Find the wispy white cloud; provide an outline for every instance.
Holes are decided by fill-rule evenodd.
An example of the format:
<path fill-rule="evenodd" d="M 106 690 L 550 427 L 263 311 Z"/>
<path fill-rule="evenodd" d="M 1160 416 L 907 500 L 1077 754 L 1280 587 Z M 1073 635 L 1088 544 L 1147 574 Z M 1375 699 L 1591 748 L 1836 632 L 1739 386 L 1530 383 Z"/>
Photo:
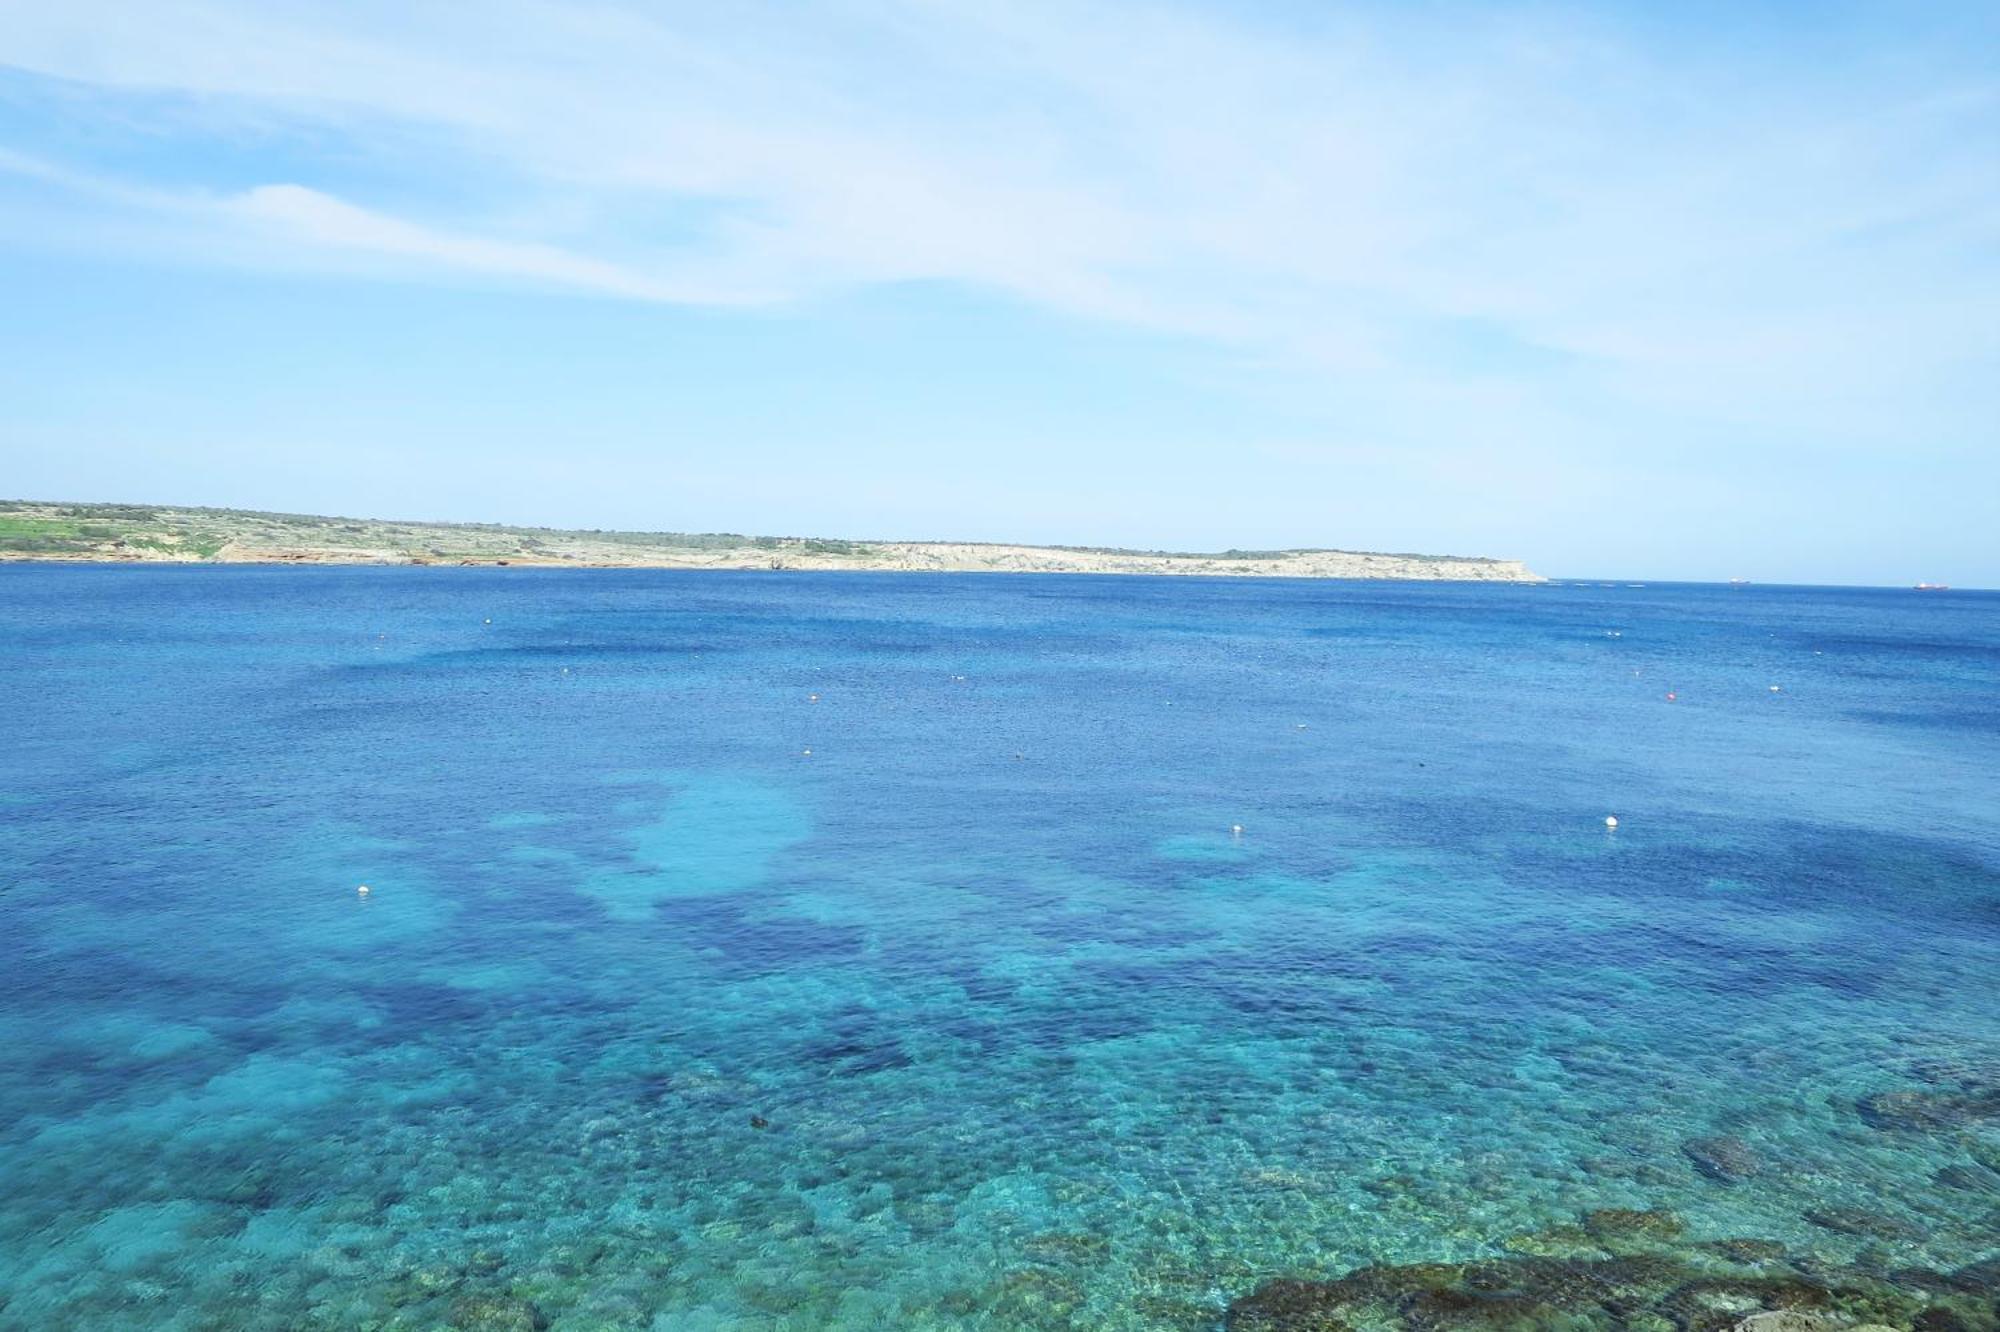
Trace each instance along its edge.
<path fill-rule="evenodd" d="M 699 303 L 783 300 L 908 279 L 970 283 L 1074 315 L 1217 340 L 1300 366 L 1382 377 L 1359 396 L 1460 391 L 1481 358 L 1457 356 L 1449 332 L 1462 324 L 1560 355 L 1525 379 L 1583 372 L 1624 401 L 1745 421 L 1818 419 L 1834 429 L 1895 414 L 1940 355 L 1993 356 L 1996 234 L 1995 79 L 1978 61 L 1873 59 L 1865 41 L 1784 67 L 1696 32 L 1638 34 L 1607 19 L 1554 9 L 1339 10 L 1287 32 L 1180 7 L 889 2 L 774 11 L 756 5 L 665 9 L 502 0 L 475 11 L 394 4 L 70 3 L 0 6 L 0 62 L 119 98 L 168 97 L 218 139 L 274 124 L 308 128 L 333 162 L 380 165 L 368 186 L 343 189 L 310 153 L 246 190 L 203 179 L 197 164 L 163 162 L 138 182 L 49 167 L 50 174 L 129 209 L 182 217 L 189 206 L 304 265 L 373 256 L 400 274 L 515 281 L 640 300 Z M 1549 426 L 1547 403 L 1514 408 L 1517 429 Z"/>
<path fill-rule="evenodd" d="M 253 224 L 275 228 L 287 237 L 318 246 L 438 264 L 446 269 L 502 276 L 626 298 L 670 302 L 718 304 L 747 299 L 718 289 L 651 276 L 549 245 L 505 241 L 428 227 L 360 207 L 298 184 L 264 185 L 220 202 L 220 210 Z"/>

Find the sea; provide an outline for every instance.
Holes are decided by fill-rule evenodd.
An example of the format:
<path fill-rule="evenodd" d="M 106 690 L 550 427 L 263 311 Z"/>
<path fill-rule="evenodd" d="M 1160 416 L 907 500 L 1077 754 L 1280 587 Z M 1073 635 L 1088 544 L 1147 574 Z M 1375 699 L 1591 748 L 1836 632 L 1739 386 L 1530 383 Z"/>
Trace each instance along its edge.
<path fill-rule="evenodd" d="M 1936 1330 L 1991 1327 L 2000 1248 L 2000 593 L 1554 580 L 1544 585 L 1015 575 L 19 564 L 0 568 L 0 1319 L 5 1329 L 1260 1329 L 1613 1326 L 1705 1332 L 1766 1308 Z"/>

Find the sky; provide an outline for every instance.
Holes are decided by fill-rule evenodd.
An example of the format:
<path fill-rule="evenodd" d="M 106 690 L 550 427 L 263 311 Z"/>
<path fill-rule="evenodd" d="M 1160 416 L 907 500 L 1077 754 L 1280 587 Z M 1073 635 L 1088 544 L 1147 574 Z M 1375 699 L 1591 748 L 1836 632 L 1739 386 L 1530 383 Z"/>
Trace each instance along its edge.
<path fill-rule="evenodd" d="M 1194 550 L 1307 546 L 1516 557 L 1554 575 L 2000 586 L 2000 5 L 1970 4 L 1101 3 L 1097 0 L 826 0 L 817 4 L 370 0 L 0 0 L 0 496 L 229 506 L 378 517 L 866 538 L 1004 540 Z"/>

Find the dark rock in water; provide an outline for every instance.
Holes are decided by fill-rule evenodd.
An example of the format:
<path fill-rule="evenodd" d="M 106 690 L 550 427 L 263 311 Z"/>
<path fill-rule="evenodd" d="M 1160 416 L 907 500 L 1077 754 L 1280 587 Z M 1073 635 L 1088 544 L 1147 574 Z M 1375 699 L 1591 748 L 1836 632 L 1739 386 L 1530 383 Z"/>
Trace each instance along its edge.
<path fill-rule="evenodd" d="M 988 1291 L 988 1307 L 1001 1326 L 1068 1326 L 1070 1317 L 1084 1300 L 1083 1288 L 1077 1282 L 1062 1274 L 1043 1269 L 1029 1268 L 1008 1273 Z"/>
<path fill-rule="evenodd" d="M 1662 1210 L 1613 1209 L 1596 1209 L 1583 1216 L 1584 1227 L 1589 1234 L 1600 1239 L 1664 1239 L 1679 1235 L 1684 1229 L 1684 1223 L 1673 1212 Z"/>
<path fill-rule="evenodd" d="M 1494 1332 L 1539 1332 L 1563 1322 L 1559 1311 L 1527 1294 L 1515 1291 L 1446 1290 L 1421 1291 L 1405 1302 L 1401 1312 L 1404 1327 L 1411 1332 L 1445 1332 L 1449 1329 L 1482 1329 Z"/>
<path fill-rule="evenodd" d="M 2000 1178 L 1980 1166 L 1962 1165 L 1950 1165 L 1942 1168 L 1935 1172 L 1933 1177 L 1936 1182 L 1946 1187 L 1975 1193 L 2000 1194 Z"/>
<path fill-rule="evenodd" d="M 1825 1229 L 1854 1236 L 1892 1240 L 1912 1240 L 1921 1238 L 1922 1234 L 1916 1227 L 1892 1217 L 1856 1208 L 1809 1209 L 1803 1215 L 1806 1220 Z"/>
<path fill-rule="evenodd" d="M 453 1305 L 448 1326 L 461 1332 L 539 1332 L 548 1324 L 534 1304 L 526 1300 L 494 1295 L 475 1295 L 462 1298 Z"/>
<path fill-rule="evenodd" d="M 1022 1250 L 1028 1256 L 1037 1260 L 1070 1263 L 1099 1261 L 1106 1255 L 1110 1246 L 1109 1240 L 1099 1234 L 1051 1232 L 1033 1236 L 1022 1242 Z"/>
<path fill-rule="evenodd" d="M 1962 1286 L 1956 1284 L 1950 1274 L 1917 1267 L 1900 1267 L 1892 1269 L 1885 1274 L 1885 1279 L 1893 1285 L 1905 1289 L 1941 1295 L 1963 1290 Z"/>
<path fill-rule="evenodd" d="M 1749 1265 L 1761 1264 L 1781 1260 L 1785 1257 L 1787 1250 L 1783 1243 L 1772 1240 L 1752 1238 L 1728 1238 L 1707 1242 L 1702 1246 L 1734 1262 Z"/>
<path fill-rule="evenodd" d="M 752 1114 L 749 1119 L 749 1124 L 753 1129 L 760 1130 L 764 1130 L 770 1128 L 770 1122 L 765 1117 L 756 1114 Z"/>
<path fill-rule="evenodd" d="M 1833 1302 L 1831 1293 L 1824 1288 L 1796 1278 L 1705 1278 L 1691 1281 L 1675 1290 L 1660 1303 L 1660 1309 L 1684 1332 L 1719 1332 L 1732 1328 L 1750 1314 L 1770 1309 L 1815 1311 L 1829 1308 Z"/>
<path fill-rule="evenodd" d="M 901 1200 L 895 1204 L 894 1211 L 897 1220 L 917 1236 L 926 1237 L 940 1234 L 952 1228 L 957 1219 L 956 1208 L 948 1201 L 933 1196 Z"/>
<path fill-rule="evenodd" d="M 1334 1281 L 1272 1280 L 1231 1304 L 1226 1317 L 1228 1332 L 1342 1332 L 1401 1328 L 1406 1332 L 1590 1332 L 1595 1329 L 1670 1332 L 2000 1332 L 1993 1294 L 2000 1285 L 2000 1258 L 1914 1283 L 1914 1268 L 1895 1274 L 1893 1286 L 1853 1267 L 1827 1265 L 1808 1274 L 1782 1267 L 1752 1275 L 1718 1275 L 1713 1254 L 1730 1252 L 1775 1263 L 1783 1250 L 1772 1241 L 1721 1239 L 1673 1253 L 1660 1248 L 1616 1258 L 1569 1261 L 1535 1256 L 1476 1263 L 1362 1267 Z"/>
<path fill-rule="evenodd" d="M 1688 1274 L 1670 1258 L 1639 1257 L 1586 1262 L 1538 1258 L 1466 1265 L 1430 1264 L 1366 1267 L 1333 1282 L 1273 1281 L 1230 1306 L 1227 1325 L 1231 1332 L 1309 1332 L 1398 1321 L 1412 1332 L 1438 1332 L 1455 1327 L 1490 1332 L 1549 1328 L 1578 1321 L 1599 1323 L 1637 1311 Z"/>
<path fill-rule="evenodd" d="M 1602 1304 L 1620 1317 L 1649 1306 L 1663 1293 L 1685 1278 L 1687 1271 L 1685 1265 L 1674 1258 L 1658 1254 L 1627 1256 L 1589 1265 L 1589 1273 L 1603 1288 Z"/>
<path fill-rule="evenodd" d="M 1950 1280 L 1955 1287 L 1982 1294 L 2000 1296 L 2000 1257 L 1993 1257 L 1958 1269 L 1950 1274 Z"/>
<path fill-rule="evenodd" d="M 1770 1310 L 1749 1315 L 1736 1325 L 1734 1332 L 1839 1332 L 1850 1325 L 1844 1319 L 1828 1314 L 1791 1310 Z"/>
<path fill-rule="evenodd" d="M 218 1201 L 255 1210 L 268 1210 L 278 1205 L 280 1198 L 274 1174 L 251 1168 L 231 1178 L 213 1195 Z"/>
<path fill-rule="evenodd" d="M 1972 1325 L 1963 1317 L 1951 1310 L 1940 1306 L 1931 1306 L 1920 1312 L 1912 1322 L 1913 1332 L 1972 1332 Z"/>
<path fill-rule="evenodd" d="M 1334 1282 L 1322 1284 L 1336 1297 L 1352 1303 L 1395 1303 L 1414 1291 L 1450 1288 L 1463 1282 L 1467 1270 L 1463 1264 L 1432 1263 L 1397 1266 L 1376 1265 L 1356 1269 Z"/>
<path fill-rule="evenodd" d="M 1981 1121 L 2000 1117 L 2000 1089 L 1988 1088 L 1975 1091 L 1943 1091 L 1908 1089 L 1875 1093 L 1859 1098 L 1855 1105 L 1864 1120 L 1878 1128 L 1925 1131 L 1959 1127 Z"/>
<path fill-rule="evenodd" d="M 1349 1332 L 1348 1325 L 1338 1316 L 1343 1304 L 1332 1283 L 1290 1279 L 1279 1279 L 1264 1283 L 1249 1295 L 1230 1303 L 1224 1323 L 1229 1332 Z"/>
<path fill-rule="evenodd" d="M 1976 1056 L 1935 1057 L 1916 1060 L 1909 1068 L 1914 1076 L 1928 1083 L 1956 1086 L 1969 1091 L 2000 1089 L 2000 1057 Z"/>
<path fill-rule="evenodd" d="M 1872 1093 L 1857 1100 L 1856 1109 L 1865 1121 L 1878 1128 L 1925 1130 L 1954 1126 L 1965 1122 L 1957 1104 L 1961 1098 L 1956 1094 L 1922 1090 L 1902 1090 Z"/>
<path fill-rule="evenodd" d="M 1747 1143 L 1733 1136 L 1714 1136 L 1692 1139 L 1682 1144 L 1681 1150 L 1704 1175 L 1724 1183 L 1734 1183 L 1756 1175 L 1763 1165 Z"/>
<path fill-rule="evenodd" d="M 1415 1192 L 1421 1183 L 1417 1178 L 1405 1173 L 1361 1181 L 1360 1188 L 1377 1197 L 1396 1197 Z"/>
<path fill-rule="evenodd" d="M 1993 1173 L 2000 1180 L 2000 1144 L 1990 1143 L 1976 1137 L 1968 1136 L 1963 1143 L 1966 1152 L 1979 1166 Z"/>
<path fill-rule="evenodd" d="M 1544 1257 L 1569 1257 L 1592 1256 L 1603 1253 L 1601 1245 L 1582 1227 L 1574 1225 L 1557 1225 L 1538 1231 L 1514 1235 L 1502 1241 L 1501 1247 L 1512 1253 Z"/>

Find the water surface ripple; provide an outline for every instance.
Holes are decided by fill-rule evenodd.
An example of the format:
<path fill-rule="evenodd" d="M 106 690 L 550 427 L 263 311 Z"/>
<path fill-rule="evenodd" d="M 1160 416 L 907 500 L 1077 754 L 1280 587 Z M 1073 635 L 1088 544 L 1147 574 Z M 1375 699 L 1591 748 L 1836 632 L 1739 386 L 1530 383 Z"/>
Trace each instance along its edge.
<path fill-rule="evenodd" d="M 1362 1266 L 1615 1253 L 1603 1216 L 1670 1209 L 1684 1241 L 1770 1239 L 1798 1271 L 1970 1271 L 2000 1243 L 2000 596 L 1716 586 L 1479 586 L 1076 577 L 20 566 L 0 568 L 0 852 L 0 1326 L 27 1328 L 1181 1328 L 1290 1326 L 1272 1278 L 1328 1279 Z"/>

